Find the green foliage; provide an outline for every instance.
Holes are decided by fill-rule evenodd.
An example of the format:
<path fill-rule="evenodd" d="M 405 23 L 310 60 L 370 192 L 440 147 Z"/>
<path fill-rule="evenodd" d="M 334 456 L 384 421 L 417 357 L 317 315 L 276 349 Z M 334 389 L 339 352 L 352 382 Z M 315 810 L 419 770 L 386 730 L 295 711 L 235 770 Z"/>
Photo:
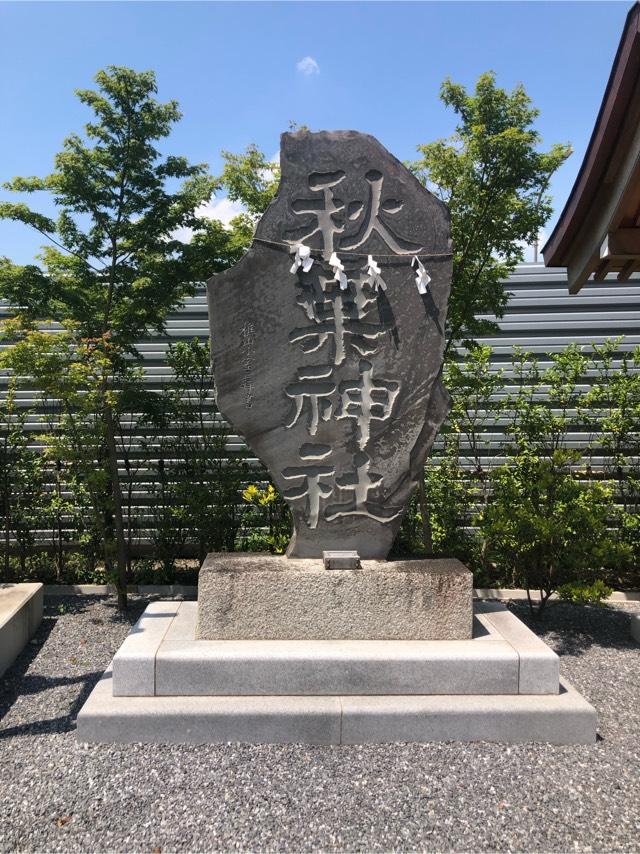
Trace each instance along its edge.
<path fill-rule="evenodd" d="M 602 579 L 598 579 L 592 583 L 578 582 L 568 583 L 560 586 L 557 592 L 560 599 L 577 604 L 586 605 L 594 605 L 599 606 L 614 592 Z"/>
<path fill-rule="evenodd" d="M 10 560 L 10 541 L 14 538 L 18 548 L 21 574 L 24 575 L 26 560 L 35 543 L 35 533 L 42 523 L 40 513 L 44 492 L 43 462 L 41 456 L 30 447 L 25 425 L 28 412 L 20 409 L 17 397 L 17 386 L 15 378 L 11 378 L 6 392 L 0 400 L 0 522 L 2 529 L 3 572 L 5 581 L 12 581 L 13 569 Z"/>
<path fill-rule="evenodd" d="M 486 542 L 486 559 L 499 566 L 516 587 L 540 590 L 541 597 L 540 611 L 549 597 L 559 586 L 599 572 L 610 563 L 613 551 L 607 527 L 611 510 L 611 490 L 597 484 L 586 486 L 571 472 L 567 455 L 557 451 L 552 461 L 542 459 L 529 451 L 524 451 L 494 473 L 492 500 L 480 519 L 480 527 Z"/>
<path fill-rule="evenodd" d="M 203 219 L 199 229 L 182 251 L 185 265 L 188 270 L 191 281 L 205 281 L 211 276 L 237 263 L 250 245 L 254 229 L 254 224 L 249 214 L 242 214 L 232 219 L 228 227 L 217 219 Z"/>
<path fill-rule="evenodd" d="M 252 519 L 247 520 L 250 533 L 244 538 L 242 547 L 249 551 L 267 551 L 278 554 L 284 553 L 291 537 L 292 527 L 292 518 L 287 504 L 270 482 L 263 488 L 256 484 L 251 484 L 242 491 L 242 499 L 253 507 Z"/>
<path fill-rule="evenodd" d="M 582 406 L 585 425 L 591 432 L 592 455 L 603 457 L 603 466 L 599 472 L 593 465 L 589 466 L 592 476 L 600 476 L 615 484 L 616 500 L 619 504 L 619 518 L 616 530 L 618 550 L 626 554 L 628 567 L 638 567 L 640 561 L 640 347 L 629 353 L 623 346 L 623 339 L 619 338 L 594 346 L 594 357 L 589 388 L 583 399 Z"/>
<path fill-rule="evenodd" d="M 544 370 L 534 356 L 518 350 L 502 370 L 491 364 L 491 348 L 476 345 L 445 366 L 444 379 L 453 399 L 452 410 L 425 468 L 424 502 L 414 500 L 404 520 L 396 551 L 456 556 L 472 567 L 478 586 L 521 586 L 542 591 L 542 606 L 557 587 L 567 583 L 589 584 L 598 579 L 634 586 L 638 583 L 640 531 L 636 486 L 639 471 L 637 401 L 640 353 L 625 353 L 621 339 L 584 351 L 573 345 L 550 357 L 551 364 Z M 576 447 L 575 434 L 590 434 L 590 440 Z"/>
<path fill-rule="evenodd" d="M 16 343 L 2 364 L 18 373 L 21 360 L 29 366 L 28 376 L 41 388 L 61 387 L 85 417 L 79 417 L 71 406 L 63 412 L 68 433 L 57 432 L 55 438 L 62 460 L 72 444 L 85 462 L 93 458 L 95 473 L 84 470 L 83 481 L 92 497 L 107 496 L 93 511 L 103 517 L 97 529 L 103 535 L 105 560 L 116 560 L 120 607 L 126 606 L 128 552 L 117 449 L 118 390 L 128 381 L 132 366 L 130 359 L 137 359 L 136 342 L 154 330 L 162 330 L 166 315 L 193 289 L 190 264 L 198 260 L 198 243 L 187 253 L 177 234 L 180 229 L 192 229 L 206 245 L 212 240 L 211 229 L 197 215 L 198 208 L 209 200 L 216 185 L 203 164 L 190 165 L 183 156 L 163 156 L 158 146 L 181 116 L 176 102 L 157 102 L 155 74 L 112 66 L 96 75 L 97 90 L 77 90 L 78 99 L 94 113 L 82 136 L 74 133 L 66 137 L 51 174 L 44 177 L 15 178 L 4 186 L 17 193 L 50 193 L 58 212 L 56 219 L 46 217 L 23 203 L 0 203 L 0 217 L 19 221 L 39 231 L 51 242 L 41 252 L 39 265 L 18 266 L 5 259 L 0 264 L 0 296 L 20 307 L 10 333 Z M 49 319 L 60 322 L 64 329 L 49 354 L 36 326 Z M 56 364 L 71 371 L 69 377 L 53 377 Z"/>
<path fill-rule="evenodd" d="M 591 362 L 574 344 L 562 351 L 551 356 L 551 367 L 541 372 L 537 359 L 521 350 L 514 354 L 515 392 L 506 398 L 502 412 L 506 419 L 508 461 L 492 474 L 490 502 L 479 515 L 478 522 L 484 542 L 485 560 L 506 572 L 514 585 L 541 590 L 541 612 L 548 598 L 559 586 L 615 568 L 625 559 L 625 552 L 610 530 L 615 519 L 614 492 L 610 481 L 592 482 L 585 479 L 582 451 L 572 446 L 569 434 L 580 430 L 583 416 L 579 413 L 584 395 L 581 389 Z"/>
<path fill-rule="evenodd" d="M 419 490 L 419 509 L 420 531 L 416 525 L 411 551 L 428 554 L 454 555 L 476 566 L 480 563 L 478 539 L 471 530 L 478 506 L 484 506 L 488 500 L 490 483 L 484 449 L 486 432 L 494 427 L 500 417 L 501 407 L 498 397 L 503 385 L 502 372 L 492 369 L 490 364 L 491 348 L 484 346 L 476 346 L 466 351 L 462 361 L 445 364 L 444 381 L 452 396 L 452 407 L 450 415 L 440 434 L 435 448 L 426 465 L 424 487 Z M 403 538 L 407 533 L 410 515 L 403 525 Z"/>
<path fill-rule="evenodd" d="M 412 164 L 414 174 L 448 204 L 451 214 L 454 255 L 452 290 L 448 313 L 448 344 L 493 332 L 497 326 L 480 315 L 492 314 L 501 318 L 508 299 L 503 282 L 523 258 L 523 245 L 533 243 L 552 212 L 551 201 L 547 191 L 551 176 L 570 154 L 569 145 L 554 145 L 546 152 L 539 151 L 540 135 L 532 126 L 538 114 L 521 84 L 510 93 L 496 85 L 494 73 L 480 75 L 473 93 L 447 79 L 441 87 L 441 100 L 457 114 L 458 124 L 453 137 L 418 146 L 423 158 Z"/>
<path fill-rule="evenodd" d="M 236 154 L 226 151 L 222 152 L 225 163 L 220 180 L 227 190 L 229 198 L 234 201 L 240 201 L 247 209 L 250 216 L 257 220 L 263 213 L 276 194 L 280 178 L 280 165 L 268 159 L 253 143 L 247 147 L 244 153 Z"/>
<path fill-rule="evenodd" d="M 170 347 L 166 360 L 174 376 L 163 391 L 156 415 L 155 434 L 159 436 L 158 442 L 147 446 L 146 455 L 154 475 L 150 487 L 155 552 L 167 572 L 173 568 L 176 559 L 187 545 L 195 546 L 200 562 L 211 551 L 233 551 L 242 521 L 239 507 L 242 485 L 246 477 L 246 465 L 243 452 L 228 449 L 229 430 L 215 413 L 214 388 L 208 348 L 197 340 L 187 342 L 180 342 Z"/>
<path fill-rule="evenodd" d="M 171 128 L 181 115 L 175 102 L 160 104 L 153 96 L 157 91 L 153 72 L 138 73 L 126 68 L 111 67 L 96 74 L 97 90 L 77 90 L 78 99 L 93 111 L 95 119 L 85 125 L 85 135 L 70 134 L 56 158 L 54 171 L 43 178 L 15 178 L 4 187 L 19 193 L 49 192 L 59 212 L 56 220 L 45 218 L 24 204 L 2 203 L 0 215 L 34 227 L 54 243 L 43 250 L 41 266 L 18 267 L 5 261 L 0 271 L 0 294 L 22 307 L 21 315 L 31 320 L 52 319 L 76 322 L 78 335 L 97 339 L 106 335 L 118 349 L 109 354 L 114 360 L 119 350 L 131 351 L 134 343 L 150 329 L 161 328 L 164 317 L 191 288 L 183 257 L 184 245 L 172 235 L 180 227 L 199 229 L 203 222 L 194 214 L 197 207 L 211 197 L 215 184 L 203 164 L 190 165 L 184 157 L 161 156 L 156 143 L 170 134 Z M 184 184 L 172 193 L 166 185 L 182 179 Z"/>

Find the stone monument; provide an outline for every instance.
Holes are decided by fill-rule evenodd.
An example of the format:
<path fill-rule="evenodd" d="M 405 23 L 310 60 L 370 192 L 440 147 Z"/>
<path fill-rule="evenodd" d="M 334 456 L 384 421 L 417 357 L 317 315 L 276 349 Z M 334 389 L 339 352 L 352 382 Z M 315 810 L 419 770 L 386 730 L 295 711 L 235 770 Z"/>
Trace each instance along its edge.
<path fill-rule="evenodd" d="M 372 137 L 351 131 L 312 133 L 303 131 L 282 135 L 280 191 L 258 225 L 251 248 L 235 267 L 211 279 L 208 285 L 213 359 L 219 409 L 264 463 L 292 511 L 295 529 L 286 555 L 210 554 L 200 570 L 197 602 L 151 602 L 78 715 L 80 741 L 342 743 L 451 740 L 594 742 L 596 711 L 560 677 L 558 656 L 499 603 L 478 603 L 473 614 L 471 573 L 457 560 L 386 560 L 403 515 L 450 402 L 440 380 L 452 260 L 448 210 Z"/>
<path fill-rule="evenodd" d="M 282 135 L 280 187 L 258 225 L 252 247 L 234 267 L 208 282 L 212 351 L 218 408 L 263 462 L 291 509 L 295 528 L 285 559 L 215 555 L 201 568 L 198 636 L 204 638 L 462 639 L 471 637 L 471 575 L 458 561 L 384 563 L 439 427 L 448 413 L 449 399 L 441 381 L 445 323 L 452 264 L 449 210 L 371 136 L 351 131 L 313 133 L 302 131 Z M 366 567 L 327 575 L 321 560 L 325 551 L 355 551 Z"/>
<path fill-rule="evenodd" d="M 278 489 L 291 506 L 295 528 L 287 556 L 321 558 L 323 550 L 357 550 L 361 558 L 385 559 L 399 528 L 406 505 L 423 471 L 425 458 L 450 406 L 441 381 L 445 323 L 452 265 L 449 212 L 446 207 L 372 137 L 351 131 L 313 133 L 301 131 L 282 136 L 280 188 L 259 223 L 251 249 L 235 267 L 209 280 L 209 312 L 218 409 L 240 433 L 269 470 Z"/>

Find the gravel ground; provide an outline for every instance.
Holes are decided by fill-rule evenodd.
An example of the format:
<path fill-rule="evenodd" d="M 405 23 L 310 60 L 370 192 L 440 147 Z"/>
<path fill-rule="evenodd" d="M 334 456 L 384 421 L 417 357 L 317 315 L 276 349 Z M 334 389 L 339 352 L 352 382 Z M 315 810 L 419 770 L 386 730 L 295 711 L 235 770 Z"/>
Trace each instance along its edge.
<path fill-rule="evenodd" d="M 136 599 L 127 620 L 118 617 L 111 601 L 93 596 L 46 600 L 46 614 L 38 636 L 0 682 L 0 851 L 137 851 L 154 852 L 223 850 L 334 851 L 415 850 L 444 851 L 640 851 L 640 648 L 629 640 L 628 610 L 638 610 L 638 604 L 597 609 L 550 603 L 543 629 L 533 626 L 562 656 L 561 671 L 598 710 L 600 739 L 595 746 L 557 747 L 539 744 L 508 746 L 485 743 L 332 747 L 223 745 L 199 746 L 79 746 L 75 739 L 75 717 L 83 702 L 146 603 Z M 526 620 L 526 609 L 518 604 L 514 609 Z"/>

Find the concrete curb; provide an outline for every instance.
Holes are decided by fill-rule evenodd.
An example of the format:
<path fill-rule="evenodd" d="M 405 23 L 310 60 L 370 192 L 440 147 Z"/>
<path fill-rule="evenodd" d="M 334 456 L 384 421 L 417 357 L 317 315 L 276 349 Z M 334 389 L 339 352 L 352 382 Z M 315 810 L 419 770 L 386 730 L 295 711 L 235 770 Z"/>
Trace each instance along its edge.
<path fill-rule="evenodd" d="M 480 599 L 513 600 L 527 599 L 527 591 L 523 589 L 476 588 L 474 591 L 474 597 Z M 606 602 L 617 602 L 640 601 L 640 591 L 614 591 L 611 596 L 604 600 Z M 533 601 L 537 601 L 541 598 L 539 592 L 532 590 L 530 594 Z M 551 599 L 556 601 L 559 597 L 556 594 L 552 594 Z"/>
<path fill-rule="evenodd" d="M 0 584 L 0 676 L 10 667 L 37 630 L 41 622 L 43 610 L 43 585 L 39 583 L 25 583 L 23 584 Z"/>
<path fill-rule="evenodd" d="M 160 696 L 381 695 L 410 695 L 418 685 L 420 694 L 468 695 L 557 694 L 559 683 L 559 657 L 501 603 L 475 603 L 474 639 L 449 641 L 383 640 L 196 640 L 197 603 L 156 601 L 149 604 L 112 661 L 114 696 Z"/>
<path fill-rule="evenodd" d="M 316 696 L 255 696 L 113 697 L 110 668 L 96 686 L 78 715 L 76 736 L 80 743 L 135 743 L 197 744 L 230 742 L 255 743 L 357 744 L 397 742 L 462 741 L 491 741 L 505 743 L 593 744 L 596 740 L 596 710 L 563 679 L 556 695 L 488 695 Z"/>

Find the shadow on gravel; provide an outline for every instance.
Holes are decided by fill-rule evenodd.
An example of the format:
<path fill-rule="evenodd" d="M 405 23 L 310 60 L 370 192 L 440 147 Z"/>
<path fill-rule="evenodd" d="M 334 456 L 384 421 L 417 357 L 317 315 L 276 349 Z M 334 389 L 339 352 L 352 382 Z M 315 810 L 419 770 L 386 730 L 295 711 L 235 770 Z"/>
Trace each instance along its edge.
<path fill-rule="evenodd" d="M 630 624 L 629 615 L 623 611 L 614 607 L 577 605 L 553 601 L 548 603 L 541 621 L 532 618 L 527 605 L 523 603 L 511 603 L 509 608 L 533 631 L 552 647 L 558 655 L 579 656 L 586 652 L 593 646 L 620 650 L 637 648 L 630 635 Z"/>
<path fill-rule="evenodd" d="M 46 614 L 46 605 L 45 614 L 35 635 L 3 675 L 0 679 L 0 721 L 5 714 L 19 692 L 16 687 L 21 685 L 24 677 L 30 667 L 39 654 L 42 648 L 52 631 L 57 621 L 55 617 Z"/>
<path fill-rule="evenodd" d="M 68 713 L 52 719 L 33 721 L 12 727 L 0 729 L 0 741 L 7 738 L 18 736 L 49 735 L 56 733 L 63 733 L 75 730 L 77 715 L 91 692 L 102 676 L 104 671 L 100 670 L 72 678 L 50 679 L 34 677 L 34 681 L 47 683 L 40 690 L 61 685 L 78 683 L 82 685 L 82 689 L 70 707 Z M 11 700 L 12 704 L 18 695 L 26 692 L 21 689 Z M 0 708 L 0 713 L 4 716 L 8 710 Z"/>
<path fill-rule="evenodd" d="M 40 653 L 59 619 L 63 619 L 65 615 L 79 615 L 91 611 L 91 606 L 100 603 L 103 616 L 87 617 L 88 625 L 97 632 L 104 623 L 120 623 L 131 626 L 136 622 L 147 604 L 146 600 L 138 599 L 130 603 L 129 610 L 123 614 L 117 610 L 117 604 L 109 597 L 72 596 L 46 597 L 44 601 L 43 618 L 38 631 L 12 665 L 0 679 L 0 741 L 13 736 L 50 734 L 67 732 L 75 729 L 75 720 L 80 709 L 103 674 L 104 669 L 71 676 L 46 676 L 28 672 Z M 81 686 L 78 694 L 66 714 L 54 718 L 26 723 L 2 729 L 2 721 L 18 698 L 23 695 L 35 695 L 48 690 L 71 685 Z M 109 611 L 104 615 L 105 607 Z"/>
<path fill-rule="evenodd" d="M 102 671 L 91 672 L 71 677 L 51 677 L 27 673 L 40 653 L 57 622 L 66 613 L 80 613 L 87 610 L 80 597 L 70 597 L 64 601 L 64 611 L 60 610 L 61 601 L 45 599 L 43 619 L 35 635 L 12 665 L 0 679 L 0 724 L 20 695 L 32 695 L 60 686 L 76 684 L 82 684 L 82 689 L 70 708 L 67 714 L 50 720 L 36 721 L 13 727 L 0 729 L 0 740 L 17 735 L 45 734 L 55 732 L 64 732 L 75 728 L 75 719 L 79 710 L 95 685 L 102 675 Z"/>

